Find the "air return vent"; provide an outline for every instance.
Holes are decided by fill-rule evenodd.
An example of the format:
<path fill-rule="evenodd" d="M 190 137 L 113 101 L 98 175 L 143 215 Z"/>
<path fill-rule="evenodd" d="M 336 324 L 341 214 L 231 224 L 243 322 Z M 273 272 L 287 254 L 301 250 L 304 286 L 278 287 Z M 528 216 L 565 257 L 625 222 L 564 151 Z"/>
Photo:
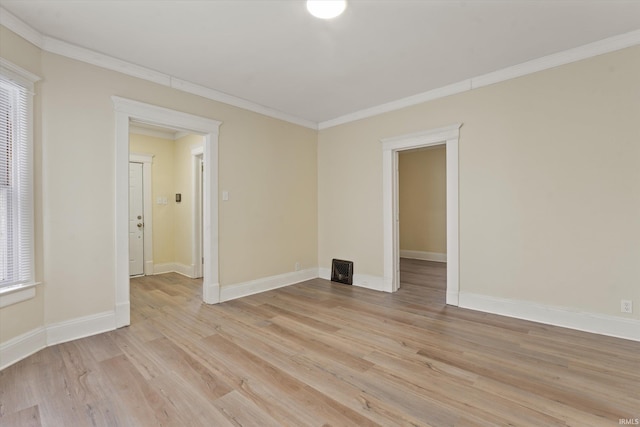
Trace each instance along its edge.
<path fill-rule="evenodd" d="M 337 282 L 345 284 L 352 285 L 353 281 L 353 261 L 348 261 L 336 259 L 332 259 L 332 266 L 331 281 Z"/>

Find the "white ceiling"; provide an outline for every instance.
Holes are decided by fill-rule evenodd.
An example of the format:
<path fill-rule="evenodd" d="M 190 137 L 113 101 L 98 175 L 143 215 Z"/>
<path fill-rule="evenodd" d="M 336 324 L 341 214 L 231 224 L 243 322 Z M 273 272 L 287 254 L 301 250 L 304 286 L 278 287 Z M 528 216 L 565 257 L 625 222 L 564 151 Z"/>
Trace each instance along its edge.
<path fill-rule="evenodd" d="M 621 34 L 640 29 L 640 1 L 592 0 L 415 1 L 351 0 L 344 14 L 328 22 L 309 16 L 302 0 L 152 1 L 133 0 L 125 1 L 94 0 L 69 1 L 0 0 L 0 5 L 41 34 L 98 52 L 246 100 L 311 122 L 320 123 L 531 60 Z"/>

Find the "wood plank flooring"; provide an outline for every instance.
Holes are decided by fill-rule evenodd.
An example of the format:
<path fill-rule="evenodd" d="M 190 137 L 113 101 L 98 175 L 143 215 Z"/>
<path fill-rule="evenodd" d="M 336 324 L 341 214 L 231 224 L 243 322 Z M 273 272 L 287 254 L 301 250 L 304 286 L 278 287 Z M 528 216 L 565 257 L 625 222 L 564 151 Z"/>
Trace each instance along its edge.
<path fill-rule="evenodd" d="M 201 303 L 201 282 L 170 274 L 132 279 L 131 290 L 132 324 L 119 330 L 47 348 L 0 372 L 0 426 L 465 426 L 618 426 L 621 419 L 633 421 L 640 417 L 640 343 L 605 337 L 467 310 L 444 306 L 446 265 L 402 259 L 401 266 L 402 290 L 392 295 L 317 279 L 213 306 Z"/>

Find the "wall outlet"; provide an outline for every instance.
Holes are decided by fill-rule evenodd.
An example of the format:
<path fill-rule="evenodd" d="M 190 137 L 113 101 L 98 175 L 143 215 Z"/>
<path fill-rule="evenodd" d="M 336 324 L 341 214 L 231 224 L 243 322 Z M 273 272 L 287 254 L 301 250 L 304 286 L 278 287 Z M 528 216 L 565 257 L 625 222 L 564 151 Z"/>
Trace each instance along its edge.
<path fill-rule="evenodd" d="M 294 267 L 295 269 L 295 271 L 300 271 L 301 267 L 301 266 L 300 262 L 296 262 Z"/>
<path fill-rule="evenodd" d="M 631 300 L 621 300 L 621 312 L 626 313 L 632 313 L 633 309 Z"/>

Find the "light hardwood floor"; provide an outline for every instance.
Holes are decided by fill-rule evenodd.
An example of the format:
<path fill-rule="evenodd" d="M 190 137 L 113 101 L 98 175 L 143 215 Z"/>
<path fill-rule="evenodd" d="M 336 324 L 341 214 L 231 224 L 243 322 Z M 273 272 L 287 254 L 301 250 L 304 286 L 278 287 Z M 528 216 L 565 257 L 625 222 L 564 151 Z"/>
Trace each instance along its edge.
<path fill-rule="evenodd" d="M 618 426 L 619 420 L 640 418 L 640 343 L 627 341 L 444 306 L 445 265 L 402 260 L 402 289 L 394 295 L 329 282 L 319 279 L 213 306 L 201 304 L 201 282 L 170 274 L 132 279 L 132 325 L 112 332 L 50 347 L 0 372 L 0 426 L 22 426 L 429 426 Z"/>

